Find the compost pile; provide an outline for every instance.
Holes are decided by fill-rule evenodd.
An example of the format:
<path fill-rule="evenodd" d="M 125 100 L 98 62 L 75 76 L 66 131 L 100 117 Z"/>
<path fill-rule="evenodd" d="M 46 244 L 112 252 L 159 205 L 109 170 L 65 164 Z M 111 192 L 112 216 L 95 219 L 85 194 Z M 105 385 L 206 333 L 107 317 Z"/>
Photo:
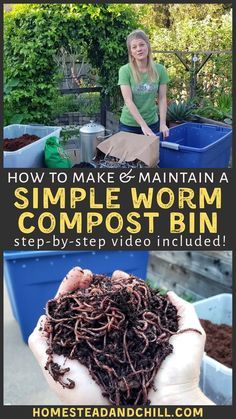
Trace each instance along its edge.
<path fill-rule="evenodd" d="M 12 138 L 11 139 L 5 138 L 4 141 L 4 151 L 15 151 L 20 149 L 40 139 L 41 138 L 35 135 L 34 135 L 25 134 L 20 137 Z"/>
<path fill-rule="evenodd" d="M 105 155 L 101 150 L 97 149 L 96 155 L 93 161 L 96 167 L 101 168 L 107 168 L 111 169 L 116 168 L 148 168 L 148 167 L 145 163 L 138 159 L 131 161 L 122 160 L 116 157 L 111 156 L 109 155 Z"/>
<path fill-rule="evenodd" d="M 227 367 L 232 368 L 232 327 L 225 324 L 214 324 L 210 321 L 201 319 L 201 323 L 206 333 L 206 341 L 205 350 L 208 356 L 213 358 Z"/>
<path fill-rule="evenodd" d="M 104 158 L 99 159 L 95 161 L 96 165 L 96 167 L 105 168 L 112 168 L 110 169 L 117 168 L 147 168 L 148 166 L 143 162 L 137 159 L 136 159 L 133 161 L 120 161 L 120 159 L 113 157 L 109 156 L 105 156 Z"/>
<path fill-rule="evenodd" d="M 46 308 L 46 329 L 48 333 L 48 359 L 45 367 L 56 381 L 60 382 L 63 387 L 74 388 L 75 384 L 72 380 L 62 377 L 70 368 L 63 368 L 53 361 L 53 354 L 63 355 L 67 358 L 77 360 L 88 368 L 90 375 L 100 387 L 104 396 L 108 398 L 111 403 L 117 405 L 149 405 L 148 392 L 153 385 L 155 376 L 163 360 L 172 352 L 173 348 L 169 341 L 170 337 L 178 331 L 178 318 L 175 306 L 171 304 L 167 297 L 160 295 L 157 290 L 150 289 L 143 280 L 133 276 L 112 279 L 103 275 L 94 275 L 89 287 L 68 293 L 48 302 Z"/>
<path fill-rule="evenodd" d="M 87 162 L 81 162 L 72 166 L 74 167 L 72 168 L 93 168 L 96 167 L 92 164 Z"/>

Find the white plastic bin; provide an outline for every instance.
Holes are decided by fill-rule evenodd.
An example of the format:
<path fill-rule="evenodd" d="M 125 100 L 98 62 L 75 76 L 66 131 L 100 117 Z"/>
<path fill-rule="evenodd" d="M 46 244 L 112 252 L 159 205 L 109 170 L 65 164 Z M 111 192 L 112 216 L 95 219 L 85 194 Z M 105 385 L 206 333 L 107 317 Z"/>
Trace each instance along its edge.
<path fill-rule="evenodd" d="M 36 135 L 41 138 L 35 142 L 15 151 L 4 151 L 4 168 L 35 168 L 44 167 L 44 148 L 46 141 L 49 136 L 54 136 L 59 138 L 61 129 L 61 127 L 52 126 L 32 125 L 26 125 L 15 124 L 4 127 L 4 138 L 16 138 L 21 136 L 27 133 L 31 135 Z"/>
<path fill-rule="evenodd" d="M 232 404 L 232 369 L 222 364 L 205 354 L 203 360 L 201 367 L 200 385 L 205 395 L 218 405 L 227 405 Z M 194 306 L 200 319 L 208 320 L 216 324 L 221 324 L 223 323 L 232 326 L 232 294 L 220 294 L 194 303 Z"/>

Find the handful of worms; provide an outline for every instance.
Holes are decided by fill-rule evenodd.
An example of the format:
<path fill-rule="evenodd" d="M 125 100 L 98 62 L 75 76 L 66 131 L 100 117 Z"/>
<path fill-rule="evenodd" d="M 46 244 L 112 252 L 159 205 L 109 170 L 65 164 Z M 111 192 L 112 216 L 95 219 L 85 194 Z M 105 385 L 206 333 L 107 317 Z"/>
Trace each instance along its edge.
<path fill-rule="evenodd" d="M 46 306 L 47 325 L 48 337 L 47 363 L 45 367 L 56 381 L 66 388 L 74 388 L 75 382 L 69 379 L 64 380 L 64 375 L 70 368 L 63 368 L 53 361 L 53 354 L 63 355 L 67 358 L 76 360 L 88 368 L 89 373 L 101 389 L 103 395 L 114 405 L 149 405 L 148 392 L 153 385 L 154 379 L 164 359 L 174 350 L 169 341 L 170 337 L 178 332 L 178 321 L 177 310 L 167 297 L 163 296 L 156 290 L 151 289 L 144 281 L 134 276 L 109 278 L 103 275 L 93 275 L 91 282 L 86 288 L 76 290 L 49 301 Z"/>

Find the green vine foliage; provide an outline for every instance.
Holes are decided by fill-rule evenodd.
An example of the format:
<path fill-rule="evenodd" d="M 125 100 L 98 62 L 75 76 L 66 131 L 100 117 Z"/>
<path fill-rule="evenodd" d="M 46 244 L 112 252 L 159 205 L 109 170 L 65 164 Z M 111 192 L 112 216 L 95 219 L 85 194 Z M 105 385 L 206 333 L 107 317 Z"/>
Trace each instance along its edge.
<path fill-rule="evenodd" d="M 126 35 L 135 28 L 141 27 L 149 34 L 153 50 L 169 51 L 173 50 L 190 51 L 185 57 L 191 67 L 191 51 L 232 50 L 232 14 L 230 5 L 218 4 L 100 4 L 53 4 L 20 4 L 13 6 L 12 11 L 4 14 L 4 74 L 6 81 L 11 88 L 4 97 L 4 112 L 5 122 L 13 121 L 16 117 L 23 122 L 49 123 L 57 113 L 58 102 L 60 81 L 63 76 L 57 58 L 62 47 L 67 51 L 84 58 L 99 76 L 98 81 L 102 87 L 103 94 L 107 93 L 111 99 L 110 110 L 119 112 L 123 103 L 117 83 L 119 67 L 127 62 Z M 208 99 L 214 107 L 219 106 L 217 101 L 223 94 L 231 97 L 232 83 L 232 54 L 213 54 L 198 74 L 194 101 L 207 115 L 211 112 L 204 102 Z M 190 72 L 186 70 L 175 54 L 155 53 L 155 60 L 166 66 L 170 79 L 168 90 L 169 100 L 187 101 L 190 96 Z M 204 54 L 198 54 L 197 66 L 204 58 Z"/>
<path fill-rule="evenodd" d="M 153 50 L 158 50 L 201 51 L 219 51 L 232 50 L 232 11 L 221 4 L 171 4 L 167 5 L 163 5 L 165 12 L 165 16 L 169 16 L 169 26 L 164 21 L 164 25 L 156 25 L 152 30 L 151 42 Z M 232 90 L 232 54 L 218 54 L 214 53 L 197 75 L 197 85 L 195 101 L 199 100 L 199 102 L 206 97 L 214 101 L 216 97 L 221 96 L 222 93 L 230 95 Z M 171 82 L 169 86 L 170 95 L 172 99 L 187 100 L 190 95 L 190 72 L 187 72 L 182 64 L 174 54 L 157 54 L 157 60 L 162 60 L 167 68 Z M 204 58 L 204 54 L 197 54 L 198 61 L 196 65 L 198 67 Z M 189 67 L 191 67 L 191 52 L 185 58 Z M 160 6 L 156 4 L 156 9 Z M 157 12 L 156 16 L 160 16 Z"/>
<path fill-rule="evenodd" d="M 134 12 L 129 5 L 109 4 L 98 5 L 88 4 L 23 4 L 14 6 L 12 12 L 6 12 L 4 16 L 4 73 L 7 81 L 17 80 L 17 84 L 11 92 L 5 105 L 6 113 L 10 111 L 21 114 L 26 115 L 25 122 L 48 123 L 55 112 L 53 105 L 59 93 L 58 88 L 59 82 L 62 77 L 59 66 L 55 59 L 61 47 L 73 51 L 86 58 L 91 65 L 98 71 L 100 83 L 103 89 L 103 93 L 108 93 L 114 96 L 118 94 L 117 81 L 119 67 L 127 61 L 126 45 L 125 41 L 128 33 L 137 27 L 137 20 Z"/>

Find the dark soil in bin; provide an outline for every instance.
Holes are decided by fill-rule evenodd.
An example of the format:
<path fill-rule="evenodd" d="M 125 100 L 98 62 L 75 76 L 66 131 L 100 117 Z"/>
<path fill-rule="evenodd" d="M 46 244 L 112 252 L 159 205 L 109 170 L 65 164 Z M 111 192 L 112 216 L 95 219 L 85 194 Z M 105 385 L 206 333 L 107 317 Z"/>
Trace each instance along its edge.
<path fill-rule="evenodd" d="M 97 150 L 95 159 L 93 159 L 93 161 L 96 167 L 101 168 L 109 168 L 113 169 L 114 168 L 147 168 L 148 166 L 143 162 L 137 159 L 133 161 L 120 161 L 120 159 L 115 157 L 110 156 L 106 156 L 101 150 Z"/>
<path fill-rule="evenodd" d="M 10 138 L 4 138 L 4 147 L 3 145 L 4 151 L 15 151 L 24 147 L 40 139 L 41 138 L 35 135 L 23 134 L 25 135 L 23 135 L 19 137 L 8 139 Z"/>
<path fill-rule="evenodd" d="M 151 290 L 144 281 L 133 276 L 112 279 L 103 275 L 95 275 L 87 289 L 79 289 L 48 302 L 46 308 L 47 321 L 45 329 L 48 333 L 48 359 L 45 367 L 56 381 L 60 382 L 63 387 L 74 388 L 75 382 L 62 376 L 70 369 L 61 367 L 53 361 L 53 353 L 77 360 L 87 367 L 91 376 L 100 387 L 103 394 L 113 405 L 149 405 L 148 392 L 153 385 L 154 378 L 164 359 L 172 352 L 173 348 L 169 341 L 170 337 L 178 332 L 178 318 L 176 309 L 166 296 L 161 296 L 157 290 Z M 178 333 L 181 333 L 192 329 L 185 329 Z"/>
<path fill-rule="evenodd" d="M 224 324 L 219 324 L 221 325 L 214 324 L 210 321 L 201 319 L 201 323 L 206 333 L 206 341 L 205 350 L 208 356 L 209 356 L 226 366 L 232 368 L 232 327 Z"/>

